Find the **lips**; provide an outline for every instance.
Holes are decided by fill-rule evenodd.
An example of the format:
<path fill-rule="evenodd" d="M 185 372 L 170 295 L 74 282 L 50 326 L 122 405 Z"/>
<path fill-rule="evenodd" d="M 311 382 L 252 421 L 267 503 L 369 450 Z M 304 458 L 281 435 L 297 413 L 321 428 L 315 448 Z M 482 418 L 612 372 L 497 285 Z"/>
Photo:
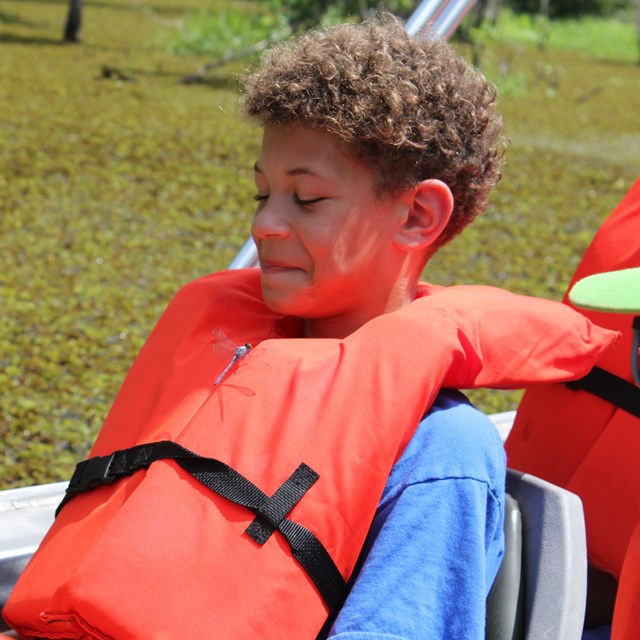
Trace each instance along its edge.
<path fill-rule="evenodd" d="M 293 264 L 278 260 L 266 260 L 262 259 L 260 262 L 262 273 L 284 273 L 301 270 L 300 267 Z"/>

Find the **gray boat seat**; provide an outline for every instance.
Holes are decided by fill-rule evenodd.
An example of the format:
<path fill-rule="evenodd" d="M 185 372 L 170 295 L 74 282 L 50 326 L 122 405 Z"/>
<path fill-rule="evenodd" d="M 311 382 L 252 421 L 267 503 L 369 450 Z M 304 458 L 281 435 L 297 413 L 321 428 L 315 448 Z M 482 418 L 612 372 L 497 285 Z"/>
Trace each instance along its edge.
<path fill-rule="evenodd" d="M 522 525 L 521 512 L 515 499 L 507 493 L 505 507 L 505 550 L 502 564 L 489 594 L 487 602 L 486 640 L 521 640 L 523 636 L 523 604 L 524 590 L 522 586 Z"/>
<path fill-rule="evenodd" d="M 587 563 L 585 525 L 581 501 L 575 494 L 533 476 L 513 470 L 507 470 L 507 489 L 508 495 L 505 513 L 505 557 L 487 602 L 487 640 L 581 640 L 586 600 L 587 578 Z"/>

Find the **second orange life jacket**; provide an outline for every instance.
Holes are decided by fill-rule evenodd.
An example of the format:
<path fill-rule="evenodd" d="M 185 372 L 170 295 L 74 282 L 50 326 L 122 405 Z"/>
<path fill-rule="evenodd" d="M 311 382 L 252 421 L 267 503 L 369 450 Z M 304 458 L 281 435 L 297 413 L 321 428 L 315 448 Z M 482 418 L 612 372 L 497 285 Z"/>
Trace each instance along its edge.
<path fill-rule="evenodd" d="M 589 562 L 620 579 L 612 639 L 637 640 L 640 636 L 640 529 L 640 389 L 634 386 L 631 368 L 632 334 L 633 315 L 583 311 L 584 315 L 600 326 L 619 331 L 622 336 L 597 364 L 603 370 L 595 381 L 594 392 L 606 394 L 609 400 L 586 390 L 572 389 L 560 384 L 545 385 L 527 390 L 519 407 L 513 429 L 506 443 L 509 466 L 537 475 L 578 494 L 584 504 Z M 577 281 L 592 274 L 640 266 L 640 180 L 638 180 L 600 228 L 584 255 L 568 289 Z"/>

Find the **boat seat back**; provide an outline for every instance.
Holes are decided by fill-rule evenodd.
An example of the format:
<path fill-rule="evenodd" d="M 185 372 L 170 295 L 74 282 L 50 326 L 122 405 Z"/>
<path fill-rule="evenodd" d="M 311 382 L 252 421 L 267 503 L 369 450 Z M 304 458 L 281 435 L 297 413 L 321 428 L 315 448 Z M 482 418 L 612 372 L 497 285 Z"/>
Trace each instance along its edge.
<path fill-rule="evenodd" d="M 581 501 L 575 494 L 533 476 L 509 469 L 507 473 L 507 489 L 508 495 L 505 513 L 505 557 L 487 602 L 487 640 L 579 640 L 582 635 L 586 599 L 587 579 L 586 539 L 584 517 Z"/>
<path fill-rule="evenodd" d="M 524 590 L 522 586 L 522 521 L 521 514 L 517 501 L 507 493 L 505 507 L 505 549 L 502 563 L 488 597 L 487 603 L 486 640 L 521 640 L 523 636 L 523 602 Z"/>

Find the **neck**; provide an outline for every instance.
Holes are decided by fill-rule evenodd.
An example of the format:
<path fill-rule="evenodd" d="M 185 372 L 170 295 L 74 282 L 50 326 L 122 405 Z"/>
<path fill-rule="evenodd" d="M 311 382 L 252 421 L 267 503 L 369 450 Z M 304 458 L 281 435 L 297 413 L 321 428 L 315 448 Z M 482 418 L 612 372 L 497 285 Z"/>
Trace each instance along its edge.
<path fill-rule="evenodd" d="M 378 316 L 395 311 L 400 308 L 407 305 L 415 299 L 417 287 L 417 279 L 412 279 L 412 281 L 404 280 L 394 287 L 387 298 L 382 302 L 365 310 L 358 310 L 351 313 L 333 317 L 313 318 L 302 318 L 303 338 L 325 338 L 342 339 L 353 333 L 369 321 Z"/>

